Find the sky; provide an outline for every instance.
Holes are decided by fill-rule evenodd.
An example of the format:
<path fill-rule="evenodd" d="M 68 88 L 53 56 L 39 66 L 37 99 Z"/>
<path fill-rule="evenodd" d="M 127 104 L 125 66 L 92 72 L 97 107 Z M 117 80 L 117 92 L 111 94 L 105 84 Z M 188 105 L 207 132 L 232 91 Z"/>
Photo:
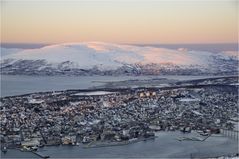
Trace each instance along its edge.
<path fill-rule="evenodd" d="M 93 41 L 99 41 L 117 43 L 138 43 L 145 44 L 152 43 L 156 44 L 185 43 L 238 43 L 238 0 L 195 0 L 140 0 L 139 1 L 133 0 L 93 0 L 84 1 L 68 0 L 24 0 L 1 0 L 1 43 L 55 43 Z"/>

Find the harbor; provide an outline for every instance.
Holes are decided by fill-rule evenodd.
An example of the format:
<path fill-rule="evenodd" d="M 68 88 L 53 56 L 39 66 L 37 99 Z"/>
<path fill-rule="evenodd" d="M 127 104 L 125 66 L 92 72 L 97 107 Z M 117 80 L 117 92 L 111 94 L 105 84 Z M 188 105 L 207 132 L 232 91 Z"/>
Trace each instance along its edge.
<path fill-rule="evenodd" d="M 214 157 L 227 155 L 227 156 L 236 154 L 238 150 L 238 141 L 224 136 L 219 136 L 213 135 L 203 142 L 199 141 L 179 141 L 175 138 L 182 137 L 191 137 L 192 135 L 179 132 L 158 132 L 156 134 L 157 138 L 151 140 L 136 142 L 136 143 L 117 146 L 112 146 L 92 148 L 82 148 L 79 146 L 62 145 L 58 146 L 46 146 L 39 148 L 37 152 L 43 155 L 48 156 L 51 158 L 74 158 L 78 157 L 83 158 L 107 158 L 118 158 L 123 155 L 129 158 L 173 158 L 177 157 L 186 158 L 191 158 L 191 156 L 198 157 L 206 157 L 204 156 Z M 41 158 L 31 152 L 22 152 L 19 150 L 9 150 L 6 154 L 1 153 L 1 158 L 13 158 L 19 156 L 22 158 Z"/>

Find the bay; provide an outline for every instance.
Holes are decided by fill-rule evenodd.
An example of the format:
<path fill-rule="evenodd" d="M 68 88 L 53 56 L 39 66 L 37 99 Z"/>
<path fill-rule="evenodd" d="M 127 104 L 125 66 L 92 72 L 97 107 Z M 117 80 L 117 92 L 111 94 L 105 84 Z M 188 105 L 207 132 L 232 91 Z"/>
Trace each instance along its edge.
<path fill-rule="evenodd" d="M 25 94 L 37 92 L 52 91 L 64 90 L 69 89 L 86 89 L 102 85 L 106 82 L 118 81 L 133 80 L 140 80 L 158 78 L 165 78 L 177 80 L 186 80 L 199 79 L 212 77 L 214 76 L 178 76 L 174 75 L 162 76 L 36 76 L 16 75 L 1 75 L 1 90 L 0 95 L 1 97 L 10 96 L 20 95 Z"/>
<path fill-rule="evenodd" d="M 177 138 L 180 137 L 188 137 L 194 134 L 185 134 L 175 131 L 177 132 L 159 132 L 155 135 L 158 137 L 153 140 L 142 141 L 135 143 L 126 145 L 106 147 L 90 148 L 82 148 L 78 146 L 49 146 L 39 149 L 38 152 L 44 155 L 48 155 L 52 158 L 184 158 L 199 157 L 203 158 L 208 157 L 214 157 L 233 154 L 237 153 L 238 149 L 238 145 L 236 140 L 227 137 L 219 136 L 210 136 L 207 140 L 203 141 L 178 141 Z M 33 154 L 30 157 L 29 153 L 15 150 L 11 150 L 4 154 L 2 153 L 1 158 L 9 158 L 13 157 L 22 156 L 33 158 L 39 158 Z"/>

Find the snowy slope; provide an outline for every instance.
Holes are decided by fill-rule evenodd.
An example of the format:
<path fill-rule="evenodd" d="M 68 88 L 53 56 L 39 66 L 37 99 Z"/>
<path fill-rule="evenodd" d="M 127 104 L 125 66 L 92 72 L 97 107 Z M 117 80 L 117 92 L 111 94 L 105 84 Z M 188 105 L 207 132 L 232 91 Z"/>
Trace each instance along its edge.
<path fill-rule="evenodd" d="M 52 45 L 36 49 L 21 50 L 14 53 L 2 56 L 1 65 L 2 73 L 11 74 L 19 74 L 21 72 L 25 74 L 37 73 L 36 71 L 48 72 L 48 74 L 59 72 L 72 72 L 69 74 L 74 74 L 78 72 L 77 74 L 81 74 L 82 69 L 89 70 L 90 74 L 102 74 L 102 72 L 107 71 L 120 70 L 120 72 L 143 74 L 158 74 L 162 73 L 167 74 L 167 71 L 178 70 L 182 69 L 190 71 L 191 69 L 195 69 L 205 73 L 212 73 L 218 71 L 218 66 L 219 64 L 223 71 L 237 71 L 236 68 L 231 68 L 238 62 L 237 57 L 237 53 L 227 52 L 215 53 L 196 51 L 188 51 L 187 49 L 181 48 L 174 50 L 162 48 L 150 47 L 142 47 L 130 45 L 123 45 L 99 42 L 87 42 L 83 43 L 67 43 L 55 45 Z M 144 72 L 147 71 L 151 73 Z M 226 70 L 231 69 L 233 70 Z"/>
<path fill-rule="evenodd" d="M 0 47 L 1 53 L 1 57 L 12 54 L 22 51 L 24 49 L 12 48 L 4 48 Z"/>

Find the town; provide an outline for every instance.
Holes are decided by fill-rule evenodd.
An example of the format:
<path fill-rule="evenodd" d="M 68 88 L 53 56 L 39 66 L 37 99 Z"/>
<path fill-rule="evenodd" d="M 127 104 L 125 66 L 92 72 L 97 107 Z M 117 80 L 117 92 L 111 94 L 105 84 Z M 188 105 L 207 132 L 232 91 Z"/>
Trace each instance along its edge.
<path fill-rule="evenodd" d="M 177 87 L 157 88 L 158 87 L 146 88 L 135 88 L 95 90 L 72 90 L 34 93 L 19 96 L 5 97 L 1 98 L 0 116 L 1 124 L 1 147 L 32 149 L 42 146 L 49 145 L 83 145 L 83 147 L 105 146 L 110 145 L 125 144 L 154 138 L 157 131 L 181 131 L 185 133 L 196 131 L 202 135 L 207 136 L 220 133 L 220 129 L 229 130 L 236 129 L 238 122 L 239 111 L 238 104 L 238 77 L 230 79 L 231 84 L 225 84 L 225 79 L 214 83 L 210 79 L 205 80 L 203 85 L 192 85 L 180 83 Z M 205 81 L 209 83 L 205 85 Z M 224 82 L 220 85 L 220 81 Z"/>

